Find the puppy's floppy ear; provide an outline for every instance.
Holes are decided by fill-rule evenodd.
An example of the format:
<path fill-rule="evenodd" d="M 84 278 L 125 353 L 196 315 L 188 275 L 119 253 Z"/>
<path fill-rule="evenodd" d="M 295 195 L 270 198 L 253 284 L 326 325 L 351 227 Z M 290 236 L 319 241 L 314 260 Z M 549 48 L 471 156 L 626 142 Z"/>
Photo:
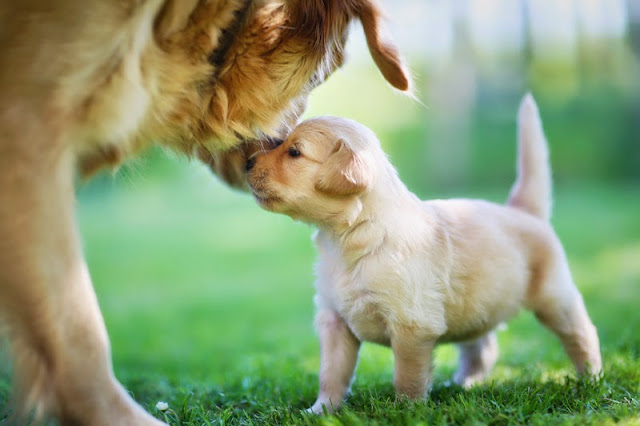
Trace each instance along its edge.
<path fill-rule="evenodd" d="M 377 66 L 387 81 L 396 88 L 402 91 L 409 91 L 411 88 L 411 79 L 397 48 L 391 40 L 385 38 L 383 20 L 383 15 L 376 3 L 376 0 L 360 0 L 357 5 L 357 12 L 363 27 L 369 50 Z"/>
<path fill-rule="evenodd" d="M 342 138 L 336 142 L 335 148 L 317 173 L 315 186 L 316 190 L 332 195 L 345 196 L 360 193 L 372 185 L 372 171 L 369 163 L 366 158 L 350 149 Z"/>

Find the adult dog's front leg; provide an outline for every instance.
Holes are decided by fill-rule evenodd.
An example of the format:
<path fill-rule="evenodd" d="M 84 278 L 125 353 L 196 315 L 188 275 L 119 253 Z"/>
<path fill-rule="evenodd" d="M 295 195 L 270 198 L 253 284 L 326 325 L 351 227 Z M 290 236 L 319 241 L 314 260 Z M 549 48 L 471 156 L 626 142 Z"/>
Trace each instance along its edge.
<path fill-rule="evenodd" d="M 309 411 L 316 414 L 322 414 L 325 409 L 330 413 L 338 409 L 348 392 L 356 365 L 360 346 L 360 342 L 353 334 L 343 319 L 335 311 L 325 309 L 319 311 L 316 316 L 316 325 L 319 336 L 321 351 L 321 366 L 319 378 L 319 394 L 316 401 Z"/>
<path fill-rule="evenodd" d="M 13 133 L 5 126 L 0 127 L 0 247 L 0 314 L 8 326 L 14 366 L 14 396 L 17 425 L 22 423 L 29 410 L 35 408 L 39 417 L 54 415 L 64 424 L 85 425 L 158 425 L 163 424 L 148 414 L 132 400 L 113 376 L 108 337 L 82 254 L 74 221 L 73 156 L 67 146 L 57 145 L 53 136 L 27 124 L 21 134 Z M 23 137 L 19 144 L 12 144 L 6 137 Z M 38 147 L 43 135 L 49 140 Z"/>

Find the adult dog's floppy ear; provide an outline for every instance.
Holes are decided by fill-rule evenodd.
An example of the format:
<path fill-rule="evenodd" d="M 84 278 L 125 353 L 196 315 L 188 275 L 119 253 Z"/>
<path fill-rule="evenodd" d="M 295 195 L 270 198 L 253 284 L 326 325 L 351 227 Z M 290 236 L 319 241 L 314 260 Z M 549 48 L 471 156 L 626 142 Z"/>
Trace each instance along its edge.
<path fill-rule="evenodd" d="M 357 9 L 364 31 L 368 47 L 373 58 L 377 66 L 387 81 L 396 88 L 402 91 L 409 91 L 411 88 L 411 79 L 398 50 L 391 40 L 385 38 L 382 12 L 375 3 L 376 0 L 363 0 L 358 3 Z"/>
<path fill-rule="evenodd" d="M 315 188 L 319 191 L 332 195 L 342 196 L 353 195 L 361 192 L 371 186 L 372 182 L 372 175 L 369 163 L 366 158 L 350 149 L 347 145 L 344 140 L 340 139 L 336 143 L 335 147 L 333 151 L 319 170 L 316 176 Z"/>

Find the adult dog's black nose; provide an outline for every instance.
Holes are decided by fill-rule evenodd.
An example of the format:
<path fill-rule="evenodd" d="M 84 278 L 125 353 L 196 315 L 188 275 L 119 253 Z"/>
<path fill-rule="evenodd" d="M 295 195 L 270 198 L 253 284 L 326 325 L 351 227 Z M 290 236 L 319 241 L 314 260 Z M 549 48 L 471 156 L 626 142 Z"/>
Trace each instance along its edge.
<path fill-rule="evenodd" d="M 247 171 L 251 170 L 254 166 L 256 162 L 256 158 L 254 157 L 252 157 L 248 159 L 245 165 L 245 167 L 246 171 Z"/>

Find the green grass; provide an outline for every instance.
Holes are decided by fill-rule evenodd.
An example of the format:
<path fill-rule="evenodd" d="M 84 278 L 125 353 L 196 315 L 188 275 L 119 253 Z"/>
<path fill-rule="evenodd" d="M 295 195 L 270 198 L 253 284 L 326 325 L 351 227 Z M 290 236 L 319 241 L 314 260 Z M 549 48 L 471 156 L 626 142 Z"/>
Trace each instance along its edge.
<path fill-rule="evenodd" d="M 575 113 L 541 108 L 548 130 L 557 178 L 553 223 L 567 250 L 574 275 L 601 338 L 605 374 L 598 383 L 578 381 L 558 341 L 526 311 L 509 323 L 508 329 L 499 333 L 501 353 L 497 366 L 487 383 L 466 391 L 447 384 L 456 367 L 456 351 L 451 345 L 436 350 L 433 390 L 426 402 L 414 404 L 396 400 L 392 385 L 393 361 L 390 349 L 364 344 L 351 397 L 335 417 L 314 417 L 301 412 L 312 404 L 316 396 L 319 349 L 313 329 L 313 250 L 309 227 L 260 210 L 246 194 L 232 192 L 214 179 L 201 165 L 170 161 L 156 153 L 119 173 L 116 179 L 104 176 L 79 189 L 78 215 L 88 261 L 110 336 L 116 374 L 142 406 L 173 425 L 237 424 L 545 424 L 640 424 L 640 186 L 637 182 L 581 183 L 585 175 L 601 177 L 620 164 L 620 176 L 637 176 L 638 149 L 632 144 L 625 162 L 605 156 L 610 142 L 593 130 L 621 129 L 616 141 L 637 140 L 637 120 L 625 120 L 627 128 L 610 118 L 618 111 L 604 106 L 601 119 L 591 110 Z M 443 142 L 428 140 L 430 110 L 384 88 L 377 73 L 335 75 L 313 95 L 311 114 L 329 112 L 358 119 L 375 129 L 408 185 L 421 197 L 476 196 L 500 202 L 505 198 L 513 175 L 516 95 L 476 113 L 468 181 L 478 187 L 448 190 L 429 174 L 429 144 Z M 0 376 L 0 412 L 6 403 L 9 387 L 7 368 Z M 154 408 L 157 401 L 168 401 L 170 409 L 162 414 Z M 588 105 L 599 105 L 611 98 L 607 95 Z"/>
<path fill-rule="evenodd" d="M 636 184 L 588 184 L 557 187 L 554 223 L 568 251 L 573 272 L 601 338 L 605 375 L 599 383 L 577 380 L 557 340 L 527 313 L 520 314 L 499 336 L 501 355 L 489 382 L 467 391 L 447 383 L 456 367 L 456 351 L 451 345 L 436 349 L 435 384 L 427 402 L 413 404 L 395 399 L 392 383 L 393 360 L 389 349 L 365 344 L 352 394 L 338 415 L 318 418 L 301 412 L 315 401 L 319 360 L 318 346 L 312 325 L 313 265 L 314 252 L 310 239 L 311 229 L 286 217 L 260 211 L 248 195 L 232 192 L 210 177 L 207 170 L 194 164 L 178 168 L 165 160 L 157 163 L 167 168 L 159 179 L 143 165 L 117 179 L 103 178 L 80 190 L 79 218 L 92 275 L 112 341 L 115 373 L 143 406 L 173 425 L 234 424 L 523 424 L 603 424 L 619 422 L 640 423 L 640 291 L 640 187 Z M 503 188 L 466 191 L 451 195 L 483 196 L 499 201 L 505 197 L 509 182 Z M 170 409 L 163 413 L 155 409 L 156 401 L 168 401 Z M 0 401 L 6 401 L 7 380 L 0 381 Z"/>

